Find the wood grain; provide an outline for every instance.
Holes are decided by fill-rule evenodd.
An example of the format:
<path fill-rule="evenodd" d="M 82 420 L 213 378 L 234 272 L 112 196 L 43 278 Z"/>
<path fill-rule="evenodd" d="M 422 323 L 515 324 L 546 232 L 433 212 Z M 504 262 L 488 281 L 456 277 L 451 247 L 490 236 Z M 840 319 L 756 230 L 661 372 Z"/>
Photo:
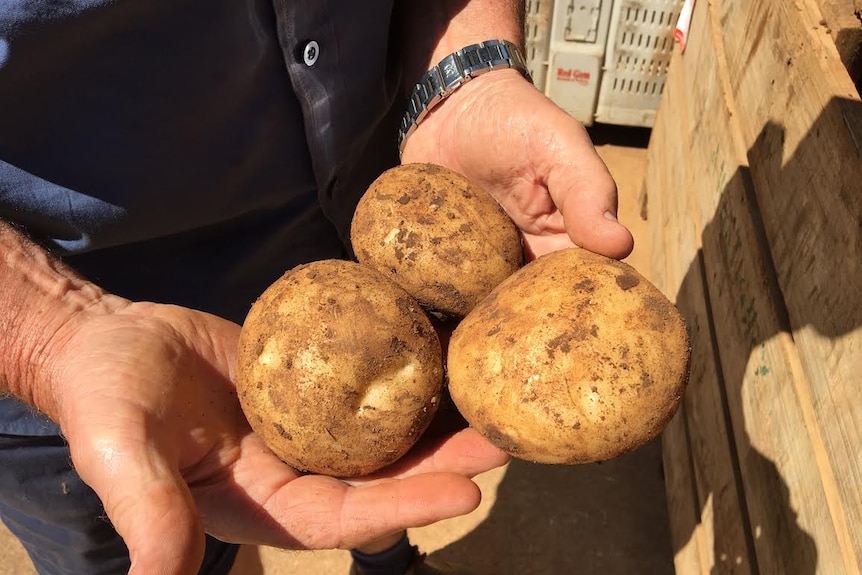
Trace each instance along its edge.
<path fill-rule="evenodd" d="M 714 331 L 709 338 L 693 337 L 696 358 L 682 423 L 667 432 L 666 459 L 691 466 L 701 519 L 696 527 L 708 555 L 677 563 L 678 573 L 698 572 L 706 565 L 715 573 L 859 574 L 861 524 L 860 478 L 862 414 L 853 376 L 862 366 L 862 309 L 858 296 L 862 278 L 862 165 L 860 150 L 862 119 L 858 96 L 813 0 L 712 0 L 697 3 L 686 55 L 674 54 L 650 146 L 645 188 L 656 253 L 653 269 L 667 294 L 673 291 L 694 332 Z M 675 536 L 679 553 L 687 552 L 685 536 Z M 702 248 L 702 271 L 691 246 Z M 704 383 L 708 372 L 716 383 Z"/>

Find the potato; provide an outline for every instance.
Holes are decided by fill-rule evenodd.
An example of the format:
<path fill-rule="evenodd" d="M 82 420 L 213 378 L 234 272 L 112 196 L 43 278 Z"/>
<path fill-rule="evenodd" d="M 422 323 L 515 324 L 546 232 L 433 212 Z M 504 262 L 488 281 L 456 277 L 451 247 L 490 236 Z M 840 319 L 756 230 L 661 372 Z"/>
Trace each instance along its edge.
<path fill-rule="evenodd" d="M 447 362 L 450 394 L 465 419 L 493 443 L 514 457 L 540 463 L 576 464 L 607 460 L 639 447 L 659 434 L 676 410 L 687 382 L 690 349 L 686 325 L 674 305 L 631 266 L 574 247 L 546 255 L 528 264 L 501 284 L 456 327 L 449 344 Z"/>
<path fill-rule="evenodd" d="M 243 410 L 253 429 L 279 458 L 299 470 L 340 477 L 362 476 L 395 462 L 409 450 L 430 423 L 438 407 L 443 377 L 441 345 L 432 324 L 415 299 L 385 276 L 352 261 L 324 260 L 296 267 L 271 285 L 255 302 L 241 328 L 237 365 L 237 390 Z"/>
<path fill-rule="evenodd" d="M 523 252 L 518 229 L 494 199 L 462 176 L 446 168 L 431 164 L 406 164 L 388 170 L 375 180 L 361 199 L 355 211 L 351 227 L 351 243 L 358 261 L 386 274 L 409 292 L 427 309 L 452 317 L 463 317 L 498 284 L 523 265 Z"/>

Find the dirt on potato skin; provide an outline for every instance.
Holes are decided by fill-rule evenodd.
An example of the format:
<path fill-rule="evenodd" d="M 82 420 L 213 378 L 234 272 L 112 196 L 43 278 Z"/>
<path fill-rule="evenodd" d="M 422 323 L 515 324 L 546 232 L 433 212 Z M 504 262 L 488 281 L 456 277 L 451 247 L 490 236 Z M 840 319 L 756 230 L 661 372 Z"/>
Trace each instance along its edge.
<path fill-rule="evenodd" d="M 452 396 L 465 418 L 492 442 L 514 457 L 542 463 L 578 464 L 610 459 L 637 448 L 658 435 L 675 412 L 687 382 L 690 348 L 686 326 L 675 306 L 629 265 L 574 248 L 538 258 L 500 285 L 457 327 L 451 339 L 447 362 Z"/>
<path fill-rule="evenodd" d="M 277 456 L 298 470 L 340 477 L 363 476 L 397 461 L 412 447 L 432 420 L 439 404 L 443 375 L 441 347 L 434 328 L 417 301 L 398 286 L 373 270 L 353 262 L 333 260 L 302 265 L 287 273 L 260 296 L 246 319 L 241 333 L 237 367 L 237 386 L 241 404 L 251 425 Z"/>
<path fill-rule="evenodd" d="M 498 284 L 524 264 L 524 254 L 519 231 L 500 205 L 488 194 L 457 173 L 435 164 L 405 164 L 384 172 L 368 189 L 356 209 L 351 228 L 351 241 L 357 260 L 388 275 L 416 298 L 426 309 L 452 317 L 463 317 Z"/>

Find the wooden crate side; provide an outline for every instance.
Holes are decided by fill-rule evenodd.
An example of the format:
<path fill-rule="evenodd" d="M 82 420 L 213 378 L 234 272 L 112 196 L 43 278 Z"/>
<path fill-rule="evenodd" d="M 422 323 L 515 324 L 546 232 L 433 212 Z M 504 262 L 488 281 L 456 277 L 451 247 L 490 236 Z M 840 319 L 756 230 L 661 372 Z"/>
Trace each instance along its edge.
<path fill-rule="evenodd" d="M 747 170 L 740 170 L 725 186 L 720 198 L 703 199 L 705 211 L 714 210 L 714 216 L 703 232 L 704 257 L 712 306 L 725 312 L 716 316 L 715 327 L 749 514 L 753 531 L 758 568 L 761 575 L 792 573 L 847 573 L 847 564 L 829 508 L 831 477 L 823 477 L 822 443 L 817 440 L 818 431 L 809 416 L 810 403 L 800 391 L 808 389 L 808 382 L 800 367 L 798 351 L 788 334 L 782 293 L 778 290 L 772 258 L 759 217 L 756 184 L 749 178 Z M 722 119 L 713 114 L 703 114 L 706 123 L 718 119 L 697 133 L 711 134 L 717 146 L 739 151 L 745 144 L 730 145 L 729 140 L 744 140 L 749 119 L 733 92 L 733 69 L 719 72 L 730 114 Z M 715 61 L 726 65 L 722 43 L 727 41 L 726 22 L 711 8 Z M 703 155 L 697 165 L 707 174 L 716 164 Z M 752 173 L 760 168 L 760 158 L 748 154 Z M 694 146 L 706 154 L 712 154 L 708 146 Z"/>
<path fill-rule="evenodd" d="M 693 464 L 686 429 L 686 414 L 684 404 L 665 429 L 662 435 L 662 453 L 668 512 L 669 510 L 671 542 L 674 550 L 674 566 L 677 575 L 710 575 L 711 555 L 707 552 L 701 519 L 700 506 L 697 500 Z"/>
<path fill-rule="evenodd" d="M 706 553 L 704 559 L 712 575 L 749 575 L 756 572 L 752 566 L 750 542 L 746 513 L 740 491 L 740 481 L 737 458 L 732 442 L 733 432 L 725 410 L 722 373 L 715 356 L 715 343 L 711 324 L 712 318 L 704 292 L 704 286 L 700 259 L 695 259 L 690 265 L 684 281 L 677 295 L 677 304 L 687 319 L 692 339 L 692 360 L 690 381 L 685 400 L 686 422 L 701 523 L 701 535 Z"/>
<path fill-rule="evenodd" d="M 735 415 L 733 428 L 755 534 L 759 573 L 859 573 L 850 526 L 854 524 L 852 505 L 860 483 L 852 481 L 839 486 L 835 474 L 842 464 L 852 466 L 858 462 L 858 402 L 848 386 L 826 396 L 816 394 L 818 383 L 827 383 L 842 368 L 858 368 L 858 362 L 841 363 L 836 356 L 846 357 L 854 344 L 846 340 L 847 333 L 831 341 L 833 357 L 824 354 L 823 342 L 808 342 L 806 334 L 794 323 L 796 342 L 787 334 L 788 314 L 778 284 L 786 295 L 789 292 L 778 258 L 778 283 L 772 273 L 776 237 L 786 240 L 759 220 L 758 208 L 764 206 L 762 187 L 773 184 L 763 163 L 770 155 L 760 154 L 756 146 L 763 127 L 770 127 L 770 116 L 750 118 L 763 104 L 761 96 L 736 109 L 743 85 L 755 82 L 757 75 L 746 68 L 756 61 L 756 50 L 751 51 L 751 62 L 739 59 L 743 51 L 728 50 L 728 44 L 744 43 L 758 31 L 769 43 L 783 37 L 773 28 L 777 8 L 771 1 L 736 8 L 737 13 L 729 15 L 731 1 L 699 3 L 710 7 L 718 74 L 727 93 L 728 118 L 713 112 L 720 107 L 707 98 L 714 88 L 706 81 L 714 73 L 700 72 L 709 50 L 696 57 L 696 44 L 690 43 L 685 59 L 692 72 L 687 88 L 674 87 L 674 68 L 680 66 L 678 56 L 668 76 L 667 97 L 663 99 L 655 129 L 664 131 L 652 156 L 656 162 L 653 171 L 660 174 L 647 175 L 650 220 L 664 243 L 655 243 L 657 250 L 686 243 L 674 223 L 687 209 L 667 196 L 680 190 L 721 190 L 723 193 L 699 194 L 699 205 L 686 208 L 706 223 L 703 231 L 711 302 L 716 310 L 722 363 L 727 380 L 728 408 Z M 817 124 L 827 108 L 835 109 L 834 98 L 814 112 L 794 100 L 797 96 L 791 85 L 784 98 L 784 108 L 795 114 L 783 126 L 778 166 L 783 166 L 807 140 L 799 126 Z M 687 396 L 685 414 L 692 436 L 688 440 L 693 467 L 697 470 L 696 406 Z M 856 121 L 843 103 L 838 112 L 826 110 L 834 121 L 840 115 L 844 124 L 844 142 L 854 143 Z M 665 290 L 685 284 L 668 262 L 668 253 L 662 259 Z M 667 105 L 678 115 L 681 103 L 691 105 L 687 121 L 677 118 L 660 119 Z M 733 166 L 749 147 L 751 179 L 745 170 L 734 172 Z M 832 412 L 840 399 L 845 411 L 839 414 L 839 424 L 828 430 L 830 423 L 823 415 Z M 796 171 L 797 188 L 800 182 L 811 187 L 811 177 Z M 764 248 L 754 257 L 744 248 L 752 242 Z M 703 31 L 696 18 L 692 26 L 691 42 Z M 714 542 L 714 533 L 703 530 L 704 546 Z M 715 506 L 702 506 L 702 525 Z M 779 60 L 785 54 L 773 45 L 768 52 Z M 695 481 L 699 488 L 706 483 L 700 471 L 695 471 Z M 763 208 L 765 220 L 772 217 L 773 207 Z M 807 162 L 816 174 L 821 167 L 816 162 Z M 852 225 L 845 237 L 859 237 Z M 799 316 L 791 304 L 790 321 Z M 849 199 L 852 211 L 859 195 Z M 704 400 L 707 414 L 713 402 Z M 843 444 L 835 438 L 845 432 Z"/>
<path fill-rule="evenodd" d="M 702 257 L 690 262 L 689 271 L 677 297 L 678 304 L 693 318 L 692 327 L 700 343 L 698 352 L 702 384 L 687 396 L 691 442 L 704 507 L 708 496 L 713 518 L 711 522 L 716 574 L 748 574 L 757 572 L 753 562 L 753 550 L 732 425 L 728 410 L 723 371 L 717 360 L 713 323 L 721 319 L 714 317 L 707 294 Z M 691 29 L 701 31 L 690 39 L 683 61 L 685 91 L 688 104 L 685 113 L 689 119 L 691 182 L 687 215 L 694 221 L 701 243 L 704 230 L 712 219 L 723 192 L 739 171 L 745 168 L 745 157 L 736 143 L 730 124 L 733 115 L 724 96 L 720 63 L 716 57 L 710 12 L 705 2 L 695 8 Z"/>
<path fill-rule="evenodd" d="M 670 207 L 676 190 L 684 190 L 688 179 L 688 162 L 684 160 L 688 150 L 687 133 L 679 124 L 686 118 L 675 111 L 682 103 L 676 99 L 685 95 L 675 88 L 672 71 L 658 110 L 647 153 L 644 186 L 644 195 L 651 237 L 651 281 L 673 301 L 684 275 L 677 253 L 682 222 L 672 216 Z M 676 575 L 709 575 L 713 557 L 707 550 L 688 437 L 684 403 L 662 434 L 662 445 L 666 491 Z M 692 231 L 688 236 L 697 239 Z M 696 244 L 690 251 L 699 249 Z"/>
<path fill-rule="evenodd" d="M 862 77 L 862 0 L 817 0 L 822 16 L 821 23 L 834 40 L 840 57 L 855 84 L 859 87 Z"/>
<path fill-rule="evenodd" d="M 808 421 L 811 443 L 824 451 L 816 459 L 826 492 L 828 505 L 848 571 L 859 574 L 862 558 L 862 460 L 862 408 L 858 399 L 857 375 L 862 365 L 862 302 L 859 297 L 862 268 L 862 104 L 834 46 L 819 23 L 820 14 L 809 0 L 763 0 L 755 3 L 742 0 L 715 0 L 711 5 L 723 27 L 722 46 L 728 65 L 729 91 L 736 105 L 762 220 L 807 385 L 797 390 Z"/>
<path fill-rule="evenodd" d="M 647 202 L 648 221 L 650 225 L 652 251 L 651 266 L 651 281 L 672 301 L 685 274 L 679 271 L 678 254 L 668 254 L 668 248 L 680 245 L 684 238 L 689 244 L 687 256 L 693 255 L 698 249 L 696 234 L 691 230 L 686 230 L 674 211 L 676 207 L 673 201 L 679 190 L 687 189 L 689 177 L 687 156 L 689 148 L 688 131 L 683 129 L 681 122 L 687 119 L 676 111 L 685 104 L 685 94 L 673 80 L 673 72 L 670 72 L 662 96 L 647 151 L 644 188 Z"/>
<path fill-rule="evenodd" d="M 693 39 L 683 60 L 677 55 L 667 79 L 662 102 L 653 132 L 648 159 L 646 183 L 654 250 L 653 271 L 657 285 L 674 300 L 686 318 L 692 338 L 692 356 L 691 377 L 681 412 L 664 436 L 668 481 L 668 496 L 678 575 L 711 574 L 745 575 L 752 573 L 737 482 L 736 461 L 732 454 L 731 431 L 722 408 L 721 378 L 715 360 L 710 317 L 704 292 L 700 256 L 700 225 L 693 212 L 698 208 L 699 186 L 691 157 L 697 130 L 691 110 L 693 103 L 688 91 L 690 83 L 697 80 L 699 40 Z"/>
<path fill-rule="evenodd" d="M 715 329 L 725 387 L 758 567 L 760 575 L 838 575 L 846 572 L 818 467 L 816 449 L 811 443 L 803 411 L 799 404 L 795 379 L 803 378 L 792 340 L 782 328 L 779 309 L 769 288 L 771 269 L 758 254 L 756 223 L 751 221 L 749 190 L 751 186 L 743 172 L 738 172 L 725 188 L 716 215 L 704 231 L 704 259 L 711 305 L 715 312 Z"/>

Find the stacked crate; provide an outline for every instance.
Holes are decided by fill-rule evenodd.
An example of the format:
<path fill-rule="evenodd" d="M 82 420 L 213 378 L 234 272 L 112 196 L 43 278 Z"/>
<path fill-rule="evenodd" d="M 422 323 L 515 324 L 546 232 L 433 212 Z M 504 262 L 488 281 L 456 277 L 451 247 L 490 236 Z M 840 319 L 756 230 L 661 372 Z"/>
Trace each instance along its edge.
<path fill-rule="evenodd" d="M 682 408 L 662 437 L 677 575 L 859 575 L 862 570 L 862 206 L 862 102 L 834 39 L 838 36 L 818 3 L 835 5 L 837 0 L 698 0 L 685 53 L 674 52 L 649 145 L 645 193 L 653 247 L 652 278 L 686 315 L 693 336 L 692 375 Z"/>
<path fill-rule="evenodd" d="M 573 116 L 588 126 L 596 122 L 636 126 L 652 126 L 674 42 L 673 35 L 683 0 L 529 0 L 526 4 L 526 41 L 528 66 L 537 87 Z"/>

